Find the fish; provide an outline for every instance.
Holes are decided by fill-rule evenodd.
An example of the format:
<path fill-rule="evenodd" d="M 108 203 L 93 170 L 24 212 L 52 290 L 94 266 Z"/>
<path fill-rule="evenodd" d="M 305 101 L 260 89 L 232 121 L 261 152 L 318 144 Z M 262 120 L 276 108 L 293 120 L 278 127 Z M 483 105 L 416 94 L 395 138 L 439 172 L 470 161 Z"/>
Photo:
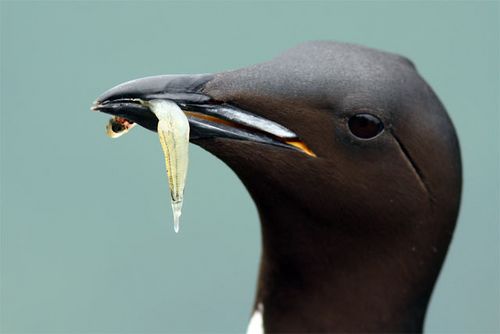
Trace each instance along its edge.
<path fill-rule="evenodd" d="M 151 110 L 157 117 L 159 121 L 157 127 L 158 136 L 164 153 L 166 167 L 171 197 L 171 203 L 174 221 L 174 229 L 177 234 L 179 231 L 179 222 L 182 211 L 183 199 L 188 167 L 189 136 L 190 128 L 188 120 L 185 114 L 177 104 L 169 100 L 153 100 L 148 103 Z"/>
<path fill-rule="evenodd" d="M 117 116 L 115 116 L 111 118 L 106 126 L 106 134 L 111 138 L 117 138 L 125 134 L 136 125 L 135 123 L 131 122 L 124 118 Z"/>
<path fill-rule="evenodd" d="M 164 155 L 171 200 L 171 205 L 173 213 L 174 231 L 179 233 L 180 217 L 182 213 L 183 199 L 188 167 L 189 141 L 190 126 L 187 117 L 180 107 L 175 102 L 168 100 L 152 100 L 145 103 L 158 119 L 157 131 L 159 139 Z M 115 116 L 111 118 L 106 126 L 106 132 L 109 137 L 113 138 L 117 138 L 125 134 L 137 124 L 121 117 Z"/>

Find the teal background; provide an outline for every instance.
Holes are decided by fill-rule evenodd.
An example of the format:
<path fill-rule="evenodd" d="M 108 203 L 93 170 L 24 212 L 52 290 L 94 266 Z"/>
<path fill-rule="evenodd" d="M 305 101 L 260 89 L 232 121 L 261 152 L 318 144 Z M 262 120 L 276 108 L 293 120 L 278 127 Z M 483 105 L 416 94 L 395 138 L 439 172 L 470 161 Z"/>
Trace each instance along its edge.
<path fill-rule="evenodd" d="M 413 60 L 445 104 L 458 130 L 462 146 L 465 182 L 460 219 L 448 257 L 432 299 L 425 327 L 427 332 L 500 332 L 499 220 L 499 2 L 191 2 L 1 2 L 1 12 L 1 331 L 5 333 L 50 332 L 70 333 L 241 332 L 246 328 L 253 300 L 260 247 L 258 217 L 250 197 L 232 171 L 210 154 L 193 145 L 180 235 L 173 233 L 167 183 L 160 144 L 153 133 L 137 128 L 118 140 L 111 140 L 103 133 L 108 117 L 88 111 L 97 94 L 123 81 L 154 74 L 219 72 L 261 62 L 305 40 L 324 39 L 353 42 L 406 55 Z"/>

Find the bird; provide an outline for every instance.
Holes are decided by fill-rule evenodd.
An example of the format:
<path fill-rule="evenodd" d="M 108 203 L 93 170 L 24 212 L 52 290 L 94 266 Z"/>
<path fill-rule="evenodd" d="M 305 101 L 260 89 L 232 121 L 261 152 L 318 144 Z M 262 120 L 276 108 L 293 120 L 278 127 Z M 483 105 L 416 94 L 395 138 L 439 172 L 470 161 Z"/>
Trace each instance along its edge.
<path fill-rule="evenodd" d="M 261 228 L 262 245 L 256 295 L 249 329 L 268 333 L 281 332 L 422 332 L 428 303 L 448 250 L 459 212 L 462 182 L 461 158 L 458 137 L 445 107 L 407 57 L 359 45 L 329 41 L 309 41 L 298 45 L 265 62 L 239 69 L 212 74 L 160 75 L 133 80 L 109 89 L 96 100 L 91 109 L 120 117 L 155 132 L 159 121 L 148 106 L 147 100 L 160 99 L 174 101 L 187 116 L 191 130 L 189 140 L 216 156 L 234 171 L 248 191 L 258 210 Z"/>

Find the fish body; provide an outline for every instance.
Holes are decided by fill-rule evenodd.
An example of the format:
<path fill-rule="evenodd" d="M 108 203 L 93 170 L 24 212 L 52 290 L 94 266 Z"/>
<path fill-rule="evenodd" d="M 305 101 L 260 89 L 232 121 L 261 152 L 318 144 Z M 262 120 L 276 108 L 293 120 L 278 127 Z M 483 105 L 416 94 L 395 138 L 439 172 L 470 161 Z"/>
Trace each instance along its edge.
<path fill-rule="evenodd" d="M 157 131 L 164 154 L 169 186 L 170 191 L 174 222 L 174 228 L 175 232 L 179 232 L 179 223 L 183 202 L 183 197 L 187 174 L 188 164 L 188 158 L 189 136 L 190 129 L 188 120 L 185 114 L 176 103 L 169 100 L 152 100 L 147 102 L 150 109 L 158 119 Z M 106 132 L 109 137 L 113 138 L 117 138 L 127 133 L 136 124 L 128 120 L 117 116 L 111 118 L 106 126 Z"/>
<path fill-rule="evenodd" d="M 156 115 L 159 120 L 157 129 L 160 141 L 164 154 L 171 196 L 171 201 L 174 218 L 174 228 L 177 233 L 179 230 L 179 219 L 181 212 L 183 200 L 183 196 L 187 173 L 188 165 L 189 130 L 189 123 L 186 116 L 176 103 L 168 100 L 153 100 L 149 102 L 151 110 Z"/>

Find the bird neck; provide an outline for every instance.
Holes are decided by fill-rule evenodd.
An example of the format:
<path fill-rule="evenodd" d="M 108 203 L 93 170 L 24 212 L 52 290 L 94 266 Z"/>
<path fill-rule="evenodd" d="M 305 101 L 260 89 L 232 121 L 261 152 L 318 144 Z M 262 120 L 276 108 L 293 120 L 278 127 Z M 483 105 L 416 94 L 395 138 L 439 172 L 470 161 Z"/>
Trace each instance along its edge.
<path fill-rule="evenodd" d="M 413 275 L 412 262 L 406 269 L 405 250 L 401 250 L 401 245 L 405 244 L 404 235 L 392 242 L 382 238 L 368 235 L 348 233 L 341 228 L 341 222 L 316 221 L 297 204 L 257 202 L 262 226 L 262 251 L 256 305 L 262 304 L 265 332 L 421 332 L 426 308 L 438 270 L 427 274 L 421 265 L 419 274 Z M 407 255 L 415 257 L 410 248 Z M 390 256 L 399 252 L 400 256 Z"/>

